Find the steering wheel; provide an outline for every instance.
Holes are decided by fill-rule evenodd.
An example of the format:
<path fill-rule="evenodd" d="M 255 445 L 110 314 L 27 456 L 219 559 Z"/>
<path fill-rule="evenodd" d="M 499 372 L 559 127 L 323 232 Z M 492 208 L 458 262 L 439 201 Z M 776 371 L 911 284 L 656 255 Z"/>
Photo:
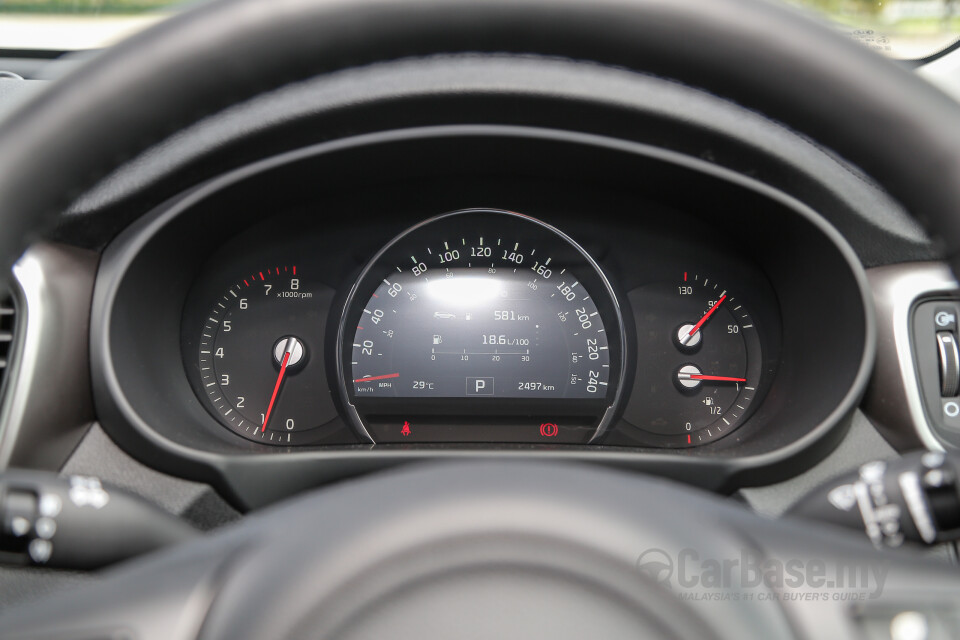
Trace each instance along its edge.
<path fill-rule="evenodd" d="M 953 603 L 960 580 L 945 568 L 906 554 L 881 556 L 846 536 L 802 522 L 767 521 L 719 498 L 647 477 L 573 465 L 464 463 L 408 468 L 368 477 L 293 499 L 202 539 L 120 568 L 85 589 L 7 612 L 0 619 L 3 638 L 81 636 L 130 631 L 136 638 L 302 638 L 531 636 L 574 637 L 798 637 L 836 635 L 881 613 L 917 603 Z M 916 76 L 784 7 L 757 0 L 647 0 L 580 3 L 556 0 L 404 1 L 229 0 L 213 2 L 182 14 L 100 55 L 8 117 L 0 128 L 0 264 L 6 270 L 32 240 L 53 225 L 67 204 L 115 168 L 172 134 L 223 108 L 296 81 L 379 62 L 422 59 L 435 54 L 523 54 L 531 59 L 559 57 L 650 74 L 702 89 L 776 119 L 862 168 L 904 205 L 947 249 L 956 271 L 960 229 L 960 108 Z M 822 596 L 808 571 L 840 564 L 862 568 L 870 575 L 854 589 L 858 603 Z M 795 585 L 783 579 L 792 562 L 808 574 Z M 706 579 L 711 560 L 720 566 L 716 581 Z"/>

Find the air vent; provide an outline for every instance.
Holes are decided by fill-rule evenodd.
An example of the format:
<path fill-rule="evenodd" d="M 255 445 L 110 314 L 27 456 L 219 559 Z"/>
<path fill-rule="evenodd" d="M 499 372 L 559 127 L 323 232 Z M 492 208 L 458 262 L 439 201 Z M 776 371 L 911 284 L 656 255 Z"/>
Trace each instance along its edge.
<path fill-rule="evenodd" d="M 15 308 L 12 296 L 4 291 L 0 291 L 0 389 L 2 389 L 2 385 L 7 367 L 10 361 L 13 342 L 15 322 Z"/>

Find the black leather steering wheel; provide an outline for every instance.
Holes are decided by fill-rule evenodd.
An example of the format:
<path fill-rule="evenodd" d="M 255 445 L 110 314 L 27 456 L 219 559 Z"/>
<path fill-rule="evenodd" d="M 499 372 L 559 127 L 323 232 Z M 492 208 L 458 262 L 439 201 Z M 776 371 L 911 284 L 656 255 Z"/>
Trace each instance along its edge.
<path fill-rule="evenodd" d="M 238 526 L 116 572 L 98 585 L 61 599 L 10 612 L 0 618 L 0 633 L 5 639 L 132 628 L 138 638 L 250 638 L 497 635 L 692 637 L 779 637 L 833 634 L 849 622 L 849 602 L 783 599 L 782 593 L 808 593 L 809 585 L 727 583 L 723 592 L 737 598 L 719 605 L 710 597 L 684 602 L 660 583 L 649 559 L 676 560 L 685 548 L 718 560 L 742 557 L 745 548 L 769 560 L 882 565 L 887 573 L 880 603 L 898 606 L 921 583 L 925 598 L 949 602 L 960 581 L 944 569 L 909 557 L 881 557 L 845 538 L 807 526 L 762 520 L 731 504 L 656 480 L 579 467 L 460 464 L 390 472 L 299 499 L 248 518 Z M 780 121 L 859 166 L 898 199 L 955 257 L 960 246 L 960 110 L 953 101 L 908 72 L 781 6 L 755 0 L 645 0 L 591 3 L 552 0 L 404 1 L 229 0 L 201 6 L 105 52 L 16 111 L 0 127 L 0 266 L 9 267 L 30 241 L 54 224 L 65 206 L 107 173 L 169 135 L 223 108 L 297 80 L 377 62 L 452 53 L 521 53 L 591 62 L 659 76 L 704 89 Z M 685 590 L 709 596 L 718 592 L 703 584 Z"/>
<path fill-rule="evenodd" d="M 414 0 L 409 2 L 278 0 L 219 0 L 176 17 L 105 52 L 11 115 L 0 128 L 0 218 L 5 232 L 0 236 L 0 254 L 7 267 L 39 230 L 47 229 L 70 202 L 111 170 L 167 136 L 227 106 L 294 81 L 342 69 L 395 59 L 460 52 L 537 54 L 605 64 L 672 79 L 708 91 L 762 113 L 795 129 L 865 170 L 955 253 L 960 241 L 960 221 L 954 213 L 960 200 L 960 126 L 960 115 L 953 100 L 911 73 L 784 7 L 760 0 L 642 0 L 581 3 L 574 0 L 485 0 L 481 2 Z"/>

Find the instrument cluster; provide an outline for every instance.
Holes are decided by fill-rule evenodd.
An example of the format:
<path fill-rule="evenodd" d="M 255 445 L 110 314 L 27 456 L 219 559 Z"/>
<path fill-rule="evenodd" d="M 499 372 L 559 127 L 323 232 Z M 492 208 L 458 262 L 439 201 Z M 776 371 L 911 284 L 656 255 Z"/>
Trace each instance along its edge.
<path fill-rule="evenodd" d="M 325 245 L 322 235 L 279 244 L 254 262 L 243 257 L 262 232 L 244 235 L 213 259 L 192 289 L 182 324 L 182 359 L 196 396 L 215 420 L 238 436 L 261 443 L 286 447 L 343 442 L 345 424 L 359 442 L 380 444 L 473 443 L 619 444 L 663 448 L 697 447 L 728 436 L 748 420 L 775 376 L 780 324 L 776 301 L 762 273 L 724 257 L 705 263 L 663 251 L 658 239 L 637 237 L 630 242 L 644 257 L 618 255 L 619 248 L 598 246 L 609 262 L 640 262 L 628 278 L 609 273 L 574 237 L 545 221 L 514 211 L 474 208 L 426 217 L 388 241 L 366 261 L 353 281 L 338 282 L 323 278 L 338 247 Z M 688 243 L 686 255 L 700 254 L 695 242 Z M 751 277 L 737 278 L 737 266 Z M 642 264 L 658 265 L 646 274 Z"/>
<path fill-rule="evenodd" d="M 124 230 L 103 252 L 91 319 L 92 374 L 100 424 L 121 447 L 158 469 L 212 483 L 246 504 L 261 504 L 299 488 L 412 461 L 476 457 L 580 460 L 645 471 L 717 490 L 790 477 L 836 446 L 872 371 L 875 334 L 864 270 L 848 244 L 824 219 L 795 199 L 700 163 L 675 163 L 621 146 L 572 144 L 547 137 L 429 137 L 321 145 L 239 169 L 172 199 Z"/>

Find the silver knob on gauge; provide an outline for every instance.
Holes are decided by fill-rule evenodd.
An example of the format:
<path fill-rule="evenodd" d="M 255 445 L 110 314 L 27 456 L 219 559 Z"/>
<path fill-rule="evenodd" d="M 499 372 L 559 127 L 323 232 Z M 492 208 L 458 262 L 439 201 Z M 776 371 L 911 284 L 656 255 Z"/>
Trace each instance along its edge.
<path fill-rule="evenodd" d="M 696 325 L 692 324 L 684 324 L 678 329 L 676 338 L 679 344 L 688 348 L 693 348 L 700 344 L 702 337 L 700 329 L 691 334 L 691 330 L 693 330 Z"/>
<path fill-rule="evenodd" d="M 685 365 L 678 370 L 677 375 L 677 381 L 683 388 L 692 389 L 699 387 L 702 382 L 698 379 L 693 379 L 692 376 L 697 375 L 701 375 L 702 371 L 697 367 L 693 365 Z M 699 336 L 699 332 L 695 335 Z"/>
<path fill-rule="evenodd" d="M 287 362 L 287 367 L 293 367 L 300 363 L 304 356 L 304 348 L 301 340 L 293 336 L 286 336 L 279 339 L 275 344 L 273 350 L 273 357 L 278 365 L 282 364 L 286 352 L 290 354 L 289 358 Z"/>

